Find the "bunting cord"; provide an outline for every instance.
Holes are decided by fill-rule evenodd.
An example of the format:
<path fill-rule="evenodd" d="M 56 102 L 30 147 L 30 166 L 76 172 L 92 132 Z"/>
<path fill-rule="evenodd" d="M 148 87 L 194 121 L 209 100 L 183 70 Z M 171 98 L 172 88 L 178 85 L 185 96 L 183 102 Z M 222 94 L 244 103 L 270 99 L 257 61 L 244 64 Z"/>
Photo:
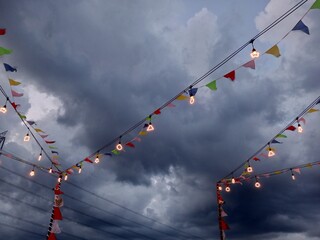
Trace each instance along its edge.
<path fill-rule="evenodd" d="M 170 104 L 189 89 L 193 87 L 202 81 L 210 75 L 228 62 L 245 48 L 253 41 L 257 39 L 266 33 L 285 19 L 302 6 L 310 0 L 301 0 L 291 8 L 275 20 L 269 25 L 252 38 L 231 54 L 222 61 L 212 68 L 207 72 L 186 88 L 180 92 L 175 96 L 162 105 L 158 110 L 162 110 Z M 122 133 L 121 135 L 115 138 L 101 147 L 93 153 L 86 158 L 92 157 L 106 148 L 110 146 L 116 142 L 124 136 L 133 131 L 144 123 L 145 123 L 146 119 L 144 118 L 138 122 L 130 128 Z M 154 112 L 148 115 L 149 116 L 153 116 Z M 78 164 L 85 159 L 77 163 Z M 62 172 L 65 172 L 68 168 Z"/>
<path fill-rule="evenodd" d="M 12 226 L 8 224 L 0 222 L 0 226 L 4 226 L 8 228 L 14 229 L 15 230 L 19 230 L 19 231 L 27 233 L 41 237 L 43 237 L 41 234 L 28 230 L 15 226 Z"/>
<path fill-rule="evenodd" d="M 179 236 L 173 235 L 168 233 L 168 232 L 161 231 L 148 226 L 148 225 L 143 224 L 123 217 L 105 210 L 89 203 L 83 201 L 79 199 L 65 193 L 64 192 L 64 197 L 66 197 L 77 202 L 79 202 L 93 208 L 97 209 L 98 211 L 102 211 L 109 215 L 120 218 L 120 219 L 133 223 L 159 233 L 165 234 L 165 235 L 173 237 L 181 237 Z M 11 170 L 3 166 L 0 166 L 2 169 L 14 175 L 18 176 L 34 183 L 46 189 L 52 190 L 53 189 L 46 185 L 45 185 L 18 173 Z M 52 202 L 52 201 L 48 199 L 44 199 L 44 200 Z M 193 236 L 189 236 L 186 238 L 194 238 Z M 33 192 L 28 192 L 31 194 L 33 194 Z M 157 220 L 151 220 L 155 222 Z M 6 182 L 7 183 L 10 185 L 10 183 Z M 116 206 L 120 206 L 122 205 L 118 205 Z M 19 188 L 22 190 L 24 189 Z"/>
<path fill-rule="evenodd" d="M 46 156 L 47 158 L 51 163 L 57 170 L 58 172 L 62 172 L 61 171 L 54 163 L 51 159 L 49 155 L 45 149 L 43 148 L 41 144 L 36 137 L 24 120 L 21 118 L 19 113 L 16 108 L 13 107 L 13 108 L 26 128 L 36 142 L 37 144 Z M 1 84 L 0 85 L 0 90 L 4 96 L 10 104 L 12 107 L 13 102 L 12 102 L 7 94 L 3 88 Z"/>
<path fill-rule="evenodd" d="M 115 224 L 97 217 L 84 213 L 76 209 L 69 207 L 64 206 L 64 208 L 77 213 L 94 219 L 107 224 L 110 226 L 116 227 L 126 231 L 140 236 L 147 239 L 155 239 L 151 237 L 149 237 L 145 235 L 129 229 L 127 229 L 117 224 Z M 0 178 L 0 181 L 6 184 L 25 192 L 30 194 L 43 200 L 47 202 L 51 203 L 53 202 L 49 199 L 33 192 L 26 189 L 22 187 L 15 184 L 9 182 L 5 180 Z M 42 184 L 39 184 L 40 186 L 51 189 L 49 187 Z M 74 200 L 76 200 L 76 199 L 70 196 L 67 196 L 70 198 Z M 86 203 L 87 205 L 94 207 L 93 205 Z M 155 231 L 155 229 L 148 227 L 150 229 L 154 231 Z M 156 230 L 157 232 L 164 233 L 164 232 Z M 147 225 L 140 224 L 138 225 L 143 225 L 145 228 L 146 226 Z M 10 171 L 11 173 L 15 174 L 17 174 L 11 171 Z M 137 223 L 138 222 L 130 221 L 131 222 Z M 85 203 L 86 202 L 80 201 L 83 203 Z"/>
<path fill-rule="evenodd" d="M 218 183 L 227 178 L 231 176 L 240 169 L 253 158 L 257 155 L 275 139 L 276 139 L 277 135 L 281 134 L 290 126 L 296 122 L 298 121 L 296 120 L 303 116 L 313 107 L 320 101 L 320 96 L 319 96 L 310 104 L 295 118 L 280 131 L 264 145 L 259 149 L 252 155 L 246 160 L 237 167 L 232 171 L 224 177 L 218 181 Z"/>

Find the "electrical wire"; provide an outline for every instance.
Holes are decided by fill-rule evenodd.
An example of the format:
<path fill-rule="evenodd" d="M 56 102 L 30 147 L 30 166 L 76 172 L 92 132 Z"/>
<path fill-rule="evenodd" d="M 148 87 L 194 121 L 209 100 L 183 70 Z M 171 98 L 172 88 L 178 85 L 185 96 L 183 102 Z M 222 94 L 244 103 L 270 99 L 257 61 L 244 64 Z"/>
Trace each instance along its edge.
<path fill-rule="evenodd" d="M 0 226 L 4 226 L 8 228 L 14 229 L 15 230 L 19 230 L 19 231 L 27 233 L 41 237 L 42 240 L 43 238 L 43 236 L 41 234 L 28 230 L 15 226 L 16 227 L 7 224 L 5 223 L 0 222 Z"/>
<path fill-rule="evenodd" d="M 237 171 L 240 169 L 253 158 L 257 155 L 275 139 L 276 139 L 277 136 L 287 130 L 287 128 L 293 124 L 298 121 L 298 119 L 308 112 L 309 110 L 317 104 L 318 104 L 320 100 L 320 96 L 319 96 L 310 104 L 293 120 L 289 123 L 272 138 L 264 145 L 260 148 L 246 160 L 237 167 L 232 171 L 224 177 L 218 181 L 218 183 L 227 178 L 231 176 Z"/>

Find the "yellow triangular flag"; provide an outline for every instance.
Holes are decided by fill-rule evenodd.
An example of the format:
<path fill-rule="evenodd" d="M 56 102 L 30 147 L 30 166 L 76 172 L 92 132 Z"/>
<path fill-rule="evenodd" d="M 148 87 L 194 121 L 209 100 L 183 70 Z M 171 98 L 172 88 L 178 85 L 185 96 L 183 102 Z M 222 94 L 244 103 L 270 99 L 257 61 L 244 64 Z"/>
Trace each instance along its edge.
<path fill-rule="evenodd" d="M 185 100 L 189 99 L 189 97 L 184 95 L 181 95 L 177 97 L 176 100 Z"/>
<path fill-rule="evenodd" d="M 311 113 L 319 111 L 319 109 L 315 109 L 313 108 L 309 110 L 308 113 Z"/>
<path fill-rule="evenodd" d="M 9 79 L 9 82 L 10 86 L 17 86 L 21 84 L 21 82 L 16 81 L 12 79 Z"/>
<path fill-rule="evenodd" d="M 33 129 L 37 132 L 40 132 L 44 133 L 44 131 L 38 128 Z"/>
<path fill-rule="evenodd" d="M 280 57 L 281 56 L 280 51 L 277 45 L 274 45 L 274 46 L 270 48 L 270 49 L 266 51 L 266 54 L 270 54 L 276 57 Z"/>
<path fill-rule="evenodd" d="M 145 131 L 140 131 L 139 134 L 140 135 L 142 136 L 147 135 L 147 132 Z"/>

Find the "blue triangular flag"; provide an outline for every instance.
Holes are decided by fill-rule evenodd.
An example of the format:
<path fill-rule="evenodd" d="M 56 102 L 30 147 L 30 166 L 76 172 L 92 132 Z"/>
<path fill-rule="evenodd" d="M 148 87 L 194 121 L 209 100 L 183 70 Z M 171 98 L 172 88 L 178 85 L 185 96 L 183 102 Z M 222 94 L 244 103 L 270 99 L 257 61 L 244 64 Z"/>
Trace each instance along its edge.
<path fill-rule="evenodd" d="M 17 69 L 13 67 L 6 63 L 3 63 L 6 71 L 15 72 L 17 72 Z"/>
<path fill-rule="evenodd" d="M 271 143 L 276 143 L 281 144 L 283 143 L 276 140 L 274 138 Z"/>
<path fill-rule="evenodd" d="M 301 19 L 295 26 L 292 30 L 292 31 L 296 30 L 300 30 L 309 35 L 310 35 L 309 29 L 302 21 Z"/>
<path fill-rule="evenodd" d="M 195 96 L 197 92 L 198 88 L 192 88 L 190 89 L 189 90 L 189 95 L 191 96 Z"/>

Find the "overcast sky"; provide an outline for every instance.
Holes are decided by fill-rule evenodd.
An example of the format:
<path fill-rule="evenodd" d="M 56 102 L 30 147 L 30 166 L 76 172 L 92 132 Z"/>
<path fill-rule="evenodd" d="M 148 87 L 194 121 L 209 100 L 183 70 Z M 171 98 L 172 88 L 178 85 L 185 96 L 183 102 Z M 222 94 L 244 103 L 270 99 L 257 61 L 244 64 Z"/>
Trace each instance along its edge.
<path fill-rule="evenodd" d="M 72 0 L 68 1 L 13 0 L 0 3 L 0 28 L 6 28 L 8 33 L 0 38 L 0 45 L 13 50 L 13 54 L 2 57 L 2 61 L 18 68 L 18 73 L 10 73 L 9 77 L 24 83 L 14 89 L 25 94 L 18 100 L 21 104 L 20 111 L 24 113 L 55 140 L 60 154 L 62 167 L 67 168 L 94 152 L 158 108 L 254 36 L 297 2 L 297 0 L 244 1 L 166 0 L 160 1 Z M 103 158 L 100 164 L 84 164 L 82 173 L 71 175 L 68 181 L 124 207 L 168 225 L 164 226 L 110 203 L 65 182 L 61 187 L 66 194 L 64 207 L 60 209 L 66 219 L 59 223 L 63 233 L 57 239 L 76 239 L 68 234 L 88 239 L 197 239 L 172 229 L 168 226 L 205 239 L 219 239 L 215 192 L 215 183 L 249 157 L 308 106 L 320 94 L 319 65 L 320 10 L 312 10 L 303 19 L 310 31 L 310 36 L 299 31 L 291 32 L 279 45 L 281 58 L 265 55 L 256 62 L 256 70 L 244 68 L 238 69 L 234 83 L 225 78 L 217 81 L 218 90 L 214 92 L 204 87 L 198 90 L 195 104 L 191 106 L 186 102 L 173 102 L 177 107 L 164 109 L 152 122 L 156 130 L 144 137 L 136 146 L 117 156 Z M 231 229 L 227 234 L 227 239 L 244 240 L 253 239 L 284 240 L 320 240 L 320 230 L 316 227 L 320 219 L 320 203 L 319 170 L 315 167 L 303 171 L 293 182 L 289 174 L 262 180 L 262 189 L 255 189 L 252 183 L 234 186 L 230 193 L 223 193 L 226 203 L 224 209 L 229 215 L 226 219 Z M 53 195 L 51 190 L 56 180 L 45 173 L 37 172 L 34 180 L 49 187 L 45 188 L 29 180 L 30 167 L 2 156 L 0 169 L 1 209 L 0 231 L 4 239 L 43 239 L 50 218 Z M 319 113 L 307 115 L 304 134 L 290 133 L 278 149 L 276 157 L 253 165 L 256 172 L 269 171 L 319 160 Z M 26 130 L 10 107 L 8 113 L 0 116 L 0 132 L 9 130 L 4 149 L 34 163 L 40 150 L 36 144 L 22 142 Z M 299 20 L 315 1 L 311 0 L 289 17 L 253 43 L 262 53 L 279 41 Z M 237 56 L 198 85 L 198 87 L 222 76 L 250 59 L 251 46 L 249 46 Z M 0 73 L 0 83 L 8 92 L 9 88 L 6 73 L 3 69 Z M 126 142 L 138 134 L 138 130 L 122 138 Z M 42 165 L 50 168 L 50 161 L 43 160 Z M 94 206 L 85 205 L 75 199 L 87 202 Z M 4 104 L 5 98 L 0 96 L 0 105 Z M 8 169 L 21 175 L 13 175 Z M 112 151 L 112 146 L 105 151 Z"/>

